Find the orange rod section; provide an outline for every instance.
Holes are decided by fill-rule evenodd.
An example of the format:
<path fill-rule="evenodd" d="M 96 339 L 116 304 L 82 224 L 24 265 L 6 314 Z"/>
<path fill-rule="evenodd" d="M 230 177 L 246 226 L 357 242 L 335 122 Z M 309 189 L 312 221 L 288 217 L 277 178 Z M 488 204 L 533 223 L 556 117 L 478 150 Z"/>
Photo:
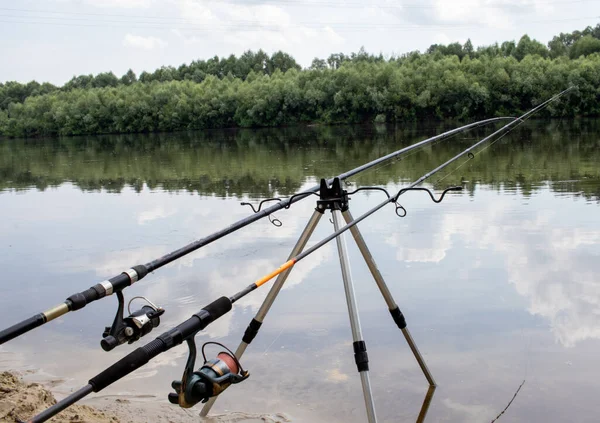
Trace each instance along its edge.
<path fill-rule="evenodd" d="M 296 263 L 296 259 L 291 259 L 285 263 L 277 269 L 269 274 L 258 280 L 255 283 L 256 286 L 259 287 L 274 277 L 278 275 L 285 270 L 291 267 Z"/>

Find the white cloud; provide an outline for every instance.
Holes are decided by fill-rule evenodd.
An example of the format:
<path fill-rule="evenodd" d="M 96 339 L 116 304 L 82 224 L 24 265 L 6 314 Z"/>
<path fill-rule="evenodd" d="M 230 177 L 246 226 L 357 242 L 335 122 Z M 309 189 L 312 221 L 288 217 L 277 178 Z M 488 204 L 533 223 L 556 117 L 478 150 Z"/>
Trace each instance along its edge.
<path fill-rule="evenodd" d="M 506 30 L 519 31 L 523 27 L 522 16 L 535 14 L 535 19 L 543 19 L 555 14 L 555 8 L 543 0 L 456 0 L 451 2 L 444 0 L 435 0 L 430 7 L 406 7 L 394 13 L 398 18 L 425 26 L 447 25 L 449 30 L 464 27 L 467 31 L 461 31 L 464 35 L 458 38 L 464 39 L 476 37 L 479 32 L 473 28 L 479 27 L 491 30 Z"/>
<path fill-rule="evenodd" d="M 456 2 L 433 0 L 426 4 L 413 3 L 403 8 L 394 0 L 368 0 L 336 6 L 329 3 L 278 2 L 231 0 L 224 1 L 206 0 L 62 0 L 55 11 L 65 14 L 65 22 L 49 22 L 44 25 L 45 37 L 35 37 L 36 25 L 5 23 L 12 33 L 11 43 L 0 46 L 0 57 L 16 57 L 0 69 L 0 80 L 15 80 L 23 82 L 33 79 L 63 84 L 74 75 L 94 73 L 111 70 L 117 74 L 123 74 L 130 68 L 137 72 L 151 71 L 164 65 L 178 66 L 193 60 L 242 54 L 245 50 L 287 51 L 303 66 L 309 66 L 314 57 L 323 58 L 338 52 L 349 53 L 358 51 L 362 45 L 368 52 L 399 55 L 414 50 L 424 51 L 433 43 L 471 40 L 475 47 L 510 40 L 518 40 L 526 31 L 530 37 L 546 42 L 559 32 L 568 32 L 596 24 L 594 17 L 600 13 L 600 2 L 550 3 L 546 0 L 460 0 Z M 133 47 L 148 52 L 161 46 L 162 42 L 133 38 L 127 42 L 135 44 L 130 48 L 119 48 L 125 34 L 140 31 L 143 26 L 143 37 L 154 37 L 170 44 L 159 54 L 131 54 Z M 45 66 L 49 63 L 60 63 L 62 66 Z"/>
<path fill-rule="evenodd" d="M 133 263 L 139 263 L 146 262 L 149 258 L 161 256 L 169 251 L 166 246 L 149 246 L 147 247 L 138 247 L 127 249 L 121 249 L 95 255 L 85 255 L 79 258 L 72 259 L 67 263 L 57 263 L 58 266 L 65 271 L 79 272 L 83 269 L 93 269 L 98 277 L 111 277 L 124 271 L 130 268 Z"/>
<path fill-rule="evenodd" d="M 452 41 L 453 43 L 453 39 L 449 37 L 446 33 L 438 33 L 440 34 L 436 34 L 434 38 L 436 44 L 441 44 L 446 45 L 451 43 Z"/>
<path fill-rule="evenodd" d="M 186 44 L 205 44 L 207 39 L 204 30 L 209 29 L 220 34 L 222 41 L 236 52 L 240 52 L 244 50 L 261 48 L 267 51 L 286 50 L 292 51 L 308 43 L 318 42 L 333 47 L 341 44 L 346 40 L 329 25 L 324 25 L 320 28 L 316 25 L 308 25 L 294 22 L 293 16 L 281 7 L 259 3 L 249 4 L 210 2 L 206 1 L 182 0 L 178 2 L 181 16 L 202 31 L 202 35 L 197 35 L 198 31 L 189 31 L 178 29 L 171 30 Z"/>
<path fill-rule="evenodd" d="M 562 208 L 545 208 L 543 203 L 538 204 L 536 213 L 531 213 L 531 209 L 520 209 L 517 215 L 509 196 L 486 203 L 482 200 L 476 203 L 483 209 L 471 214 L 447 213 L 442 216 L 434 215 L 424 224 L 432 229 L 410 243 L 403 242 L 395 237 L 387 237 L 386 244 L 395 247 L 397 259 L 404 262 L 441 263 L 457 243 L 464 243 L 474 251 L 490 251 L 502 258 L 510 282 L 517 293 L 528 300 L 527 312 L 546 320 L 557 342 L 566 347 L 573 347 L 579 342 L 590 339 L 600 339 L 600 280 L 598 276 L 600 269 L 600 230 L 583 222 L 577 226 L 566 223 L 577 219 L 577 208 L 566 200 Z"/>
<path fill-rule="evenodd" d="M 158 48 L 163 48 L 167 46 L 167 42 L 159 38 L 151 36 L 146 37 L 130 34 L 126 34 L 123 40 L 123 45 L 127 47 L 138 48 L 140 49 L 151 50 Z"/>
<path fill-rule="evenodd" d="M 344 38 L 337 33 L 330 26 L 326 26 L 322 31 L 329 39 L 330 43 L 333 44 L 341 44 L 344 42 Z"/>
<path fill-rule="evenodd" d="M 466 423 L 488 421 L 492 419 L 494 415 L 494 410 L 488 405 L 480 405 L 464 404 L 454 401 L 450 398 L 446 398 L 441 401 L 449 409 L 462 415 L 462 421 Z"/>
<path fill-rule="evenodd" d="M 138 214 L 138 224 L 143 225 L 152 221 L 159 219 L 165 218 L 173 215 L 178 211 L 175 209 L 166 209 L 161 205 L 149 210 L 144 211 Z"/>

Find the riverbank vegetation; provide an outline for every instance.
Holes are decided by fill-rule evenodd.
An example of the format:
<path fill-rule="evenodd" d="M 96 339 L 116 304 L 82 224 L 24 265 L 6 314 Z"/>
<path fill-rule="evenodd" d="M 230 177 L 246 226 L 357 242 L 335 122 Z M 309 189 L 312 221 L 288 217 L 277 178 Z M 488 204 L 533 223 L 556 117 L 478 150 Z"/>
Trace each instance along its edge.
<path fill-rule="evenodd" d="M 10 137 L 170 131 L 225 127 L 251 127 L 322 123 L 390 122 L 424 119 L 465 119 L 518 114 L 571 85 L 578 87 L 568 97 L 544 110 L 545 116 L 600 116 L 600 29 L 600 25 L 555 36 L 547 46 L 525 35 L 516 43 L 511 41 L 475 49 L 471 42 L 430 46 L 425 53 L 415 52 L 392 58 L 369 54 L 362 50 L 351 55 L 335 54 L 326 59 L 315 59 L 309 68 L 303 70 L 289 54 L 278 52 L 270 56 L 261 51 L 220 59 L 199 60 L 179 67 L 163 67 L 151 73 L 142 72 L 138 78 L 131 70 L 120 78 L 112 73 L 77 76 L 61 87 L 33 82 L 26 84 L 11 82 L 0 84 L 0 134 Z"/>

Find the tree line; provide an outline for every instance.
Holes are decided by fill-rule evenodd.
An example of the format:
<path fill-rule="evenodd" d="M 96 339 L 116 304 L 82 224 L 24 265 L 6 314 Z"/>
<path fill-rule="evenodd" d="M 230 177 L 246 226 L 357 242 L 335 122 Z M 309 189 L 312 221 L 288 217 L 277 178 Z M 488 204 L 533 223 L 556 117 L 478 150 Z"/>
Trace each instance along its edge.
<path fill-rule="evenodd" d="M 424 53 L 414 52 L 391 58 L 369 54 L 362 49 L 350 55 L 334 54 L 327 59 L 315 59 L 309 69 L 302 70 L 289 54 L 278 52 L 270 56 L 263 52 L 247 52 L 240 56 L 196 61 L 178 68 L 163 67 L 152 73 L 142 73 L 138 79 L 131 70 L 120 78 L 111 73 L 75 77 L 61 88 L 35 82 L 0 84 L 0 134 L 12 137 L 44 135 L 66 135 L 168 131 L 222 127 L 246 127 L 292 125 L 302 123 L 345 123 L 402 121 L 432 118 L 441 119 L 452 118 L 467 119 L 497 115 L 512 115 L 528 109 L 570 85 L 578 87 L 566 100 L 547 109 L 546 116 L 600 116 L 600 25 L 557 36 L 545 46 L 525 35 L 517 43 L 509 42 L 474 49 L 469 39 L 465 44 L 433 45 Z"/>
<path fill-rule="evenodd" d="M 164 66 L 152 72 L 143 72 L 138 76 L 130 69 L 120 79 L 112 72 L 105 72 L 94 75 L 83 75 L 75 76 L 61 87 L 48 83 L 41 84 L 35 81 L 24 84 L 13 81 L 0 84 L 0 110 L 6 110 L 9 104 L 15 102 L 23 102 L 27 97 L 45 94 L 55 91 L 69 91 L 75 89 L 84 89 L 114 87 L 122 85 L 130 85 L 137 82 L 148 83 L 155 81 L 164 82 L 175 80 L 189 80 L 200 83 L 210 75 L 221 78 L 230 75 L 236 78 L 245 79 L 250 72 L 266 75 L 270 75 L 277 70 L 284 72 L 290 69 L 302 69 L 292 56 L 281 51 L 276 52 L 270 56 L 260 49 L 258 52 L 248 51 L 242 54 L 239 58 L 234 55 L 227 57 L 220 58 L 216 56 L 207 60 L 201 60 L 193 61 L 189 64 L 184 64 L 176 68 L 172 66 Z"/>

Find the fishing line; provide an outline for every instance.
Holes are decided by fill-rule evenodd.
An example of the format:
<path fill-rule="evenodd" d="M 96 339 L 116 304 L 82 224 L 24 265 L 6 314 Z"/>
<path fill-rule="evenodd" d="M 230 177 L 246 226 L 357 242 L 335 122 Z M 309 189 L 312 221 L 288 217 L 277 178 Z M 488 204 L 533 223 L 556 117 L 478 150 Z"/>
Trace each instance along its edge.
<path fill-rule="evenodd" d="M 267 347 L 263 353 L 263 355 L 267 355 L 267 354 L 269 350 L 275 343 L 280 337 L 282 334 L 285 328 L 282 328 L 279 333 L 273 340 L 269 346 Z"/>
<path fill-rule="evenodd" d="M 436 181 L 432 186 L 435 187 L 442 181 L 456 172 L 461 168 L 483 152 L 491 147 L 496 143 L 502 139 L 516 129 L 522 125 L 534 115 L 532 114 L 520 119 L 518 123 L 514 126 L 510 128 L 496 139 L 484 146 L 474 153 L 469 153 L 472 155 L 466 160 L 460 164 L 454 169 Z M 541 111 L 547 108 L 551 103 L 546 103 L 537 111 Z"/>
<path fill-rule="evenodd" d="M 492 141 L 489 145 L 483 147 L 475 153 L 471 153 L 471 156 L 466 160 L 461 163 L 452 170 L 439 179 L 431 185 L 434 187 L 438 185 L 442 181 L 448 177 L 455 173 L 461 168 L 472 160 L 478 155 L 485 150 L 490 147 L 495 143 L 503 138 L 520 125 L 523 122 L 521 122 L 509 130 L 505 133 L 499 136 L 496 140 Z"/>
<path fill-rule="evenodd" d="M 507 410 L 513 402 L 516 397 L 521 389 L 525 382 L 525 380 L 523 380 L 514 394 L 512 398 L 507 405 L 491 422 L 492 423 L 496 422 Z"/>
<path fill-rule="evenodd" d="M 433 147 L 445 141 L 451 140 L 459 135 L 458 133 L 452 135 L 432 142 L 404 155 L 398 157 L 386 163 L 383 163 L 368 170 L 359 174 L 355 180 L 366 174 L 370 172 L 376 173 L 380 171 L 380 170 L 389 166 L 397 164 L 419 153 L 423 152 L 425 146 L 429 146 Z"/>

